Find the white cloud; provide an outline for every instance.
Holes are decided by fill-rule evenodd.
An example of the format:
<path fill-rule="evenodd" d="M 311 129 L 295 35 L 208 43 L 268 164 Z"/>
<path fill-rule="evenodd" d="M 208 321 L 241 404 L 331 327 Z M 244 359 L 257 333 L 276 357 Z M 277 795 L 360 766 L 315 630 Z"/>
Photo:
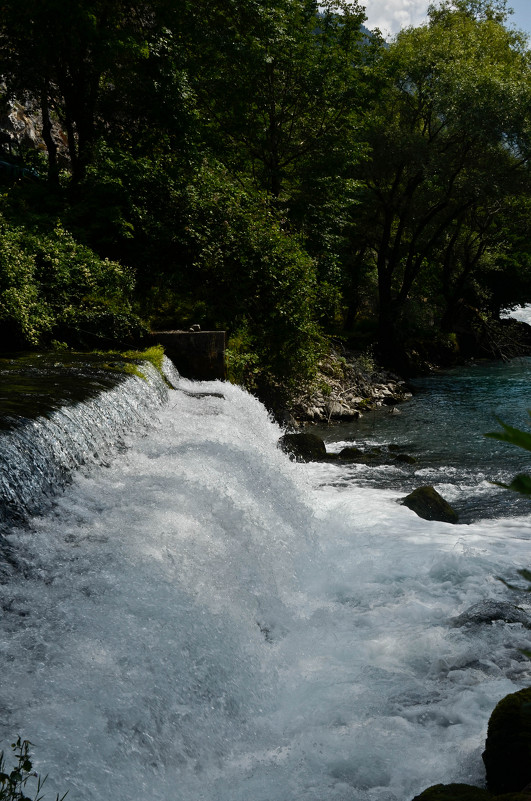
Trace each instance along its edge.
<path fill-rule="evenodd" d="M 368 19 L 365 24 L 370 28 L 379 27 L 385 37 L 394 34 L 402 28 L 411 25 L 416 26 L 426 19 L 429 0 L 366 0 L 361 4 L 365 6 Z"/>

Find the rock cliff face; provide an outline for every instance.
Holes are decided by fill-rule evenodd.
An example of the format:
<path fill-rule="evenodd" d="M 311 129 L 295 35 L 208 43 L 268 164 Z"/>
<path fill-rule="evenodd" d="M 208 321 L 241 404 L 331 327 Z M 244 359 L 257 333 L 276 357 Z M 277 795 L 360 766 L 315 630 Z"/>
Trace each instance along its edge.
<path fill-rule="evenodd" d="M 0 147 L 6 155 L 13 155 L 23 149 L 34 149 L 39 148 L 40 135 L 38 131 L 34 108 L 26 106 L 16 100 L 3 100 L 0 105 Z M 44 141 L 41 146 L 44 147 Z"/>
<path fill-rule="evenodd" d="M 0 160 L 5 158 L 15 161 L 23 160 L 24 154 L 31 150 L 46 151 L 46 146 L 42 134 L 43 125 L 41 112 L 38 104 L 33 98 L 28 98 L 24 101 L 6 97 L 5 88 L 0 83 Z M 66 136 L 57 121 L 52 121 L 52 136 L 57 146 L 58 158 L 60 166 L 66 166 L 68 162 L 68 152 Z"/>
<path fill-rule="evenodd" d="M 344 420 L 358 419 L 365 411 L 389 405 L 391 412 L 397 404 L 411 397 L 406 383 L 395 375 L 379 368 L 369 356 L 357 356 L 346 351 L 342 354 L 332 352 L 320 362 L 318 374 L 309 391 L 302 393 L 293 401 L 290 411 L 296 421 L 322 423 Z"/>

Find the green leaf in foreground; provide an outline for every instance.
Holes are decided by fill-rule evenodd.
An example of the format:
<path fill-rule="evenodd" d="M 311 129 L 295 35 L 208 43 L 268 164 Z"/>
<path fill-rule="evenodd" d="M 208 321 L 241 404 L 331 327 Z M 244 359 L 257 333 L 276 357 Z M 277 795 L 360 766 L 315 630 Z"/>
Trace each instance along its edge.
<path fill-rule="evenodd" d="M 531 433 L 525 432 L 504 423 L 497 417 L 498 422 L 504 430 L 501 432 L 490 432 L 485 434 L 486 437 L 513 444 L 524 449 L 531 451 Z M 528 411 L 531 417 L 531 410 Z"/>
<path fill-rule="evenodd" d="M 510 484 L 506 484 L 501 482 L 493 482 L 498 486 L 526 495 L 531 495 L 531 475 L 525 474 L 519 474 L 512 480 Z"/>
<path fill-rule="evenodd" d="M 485 434 L 485 436 L 494 439 L 512 444 L 531 452 L 531 433 L 526 432 L 506 424 L 497 417 L 498 422 L 503 429 L 501 432 L 490 432 Z M 497 482 L 491 482 L 498 486 L 525 495 L 531 495 L 531 475 L 523 473 L 518 475 L 508 484 Z M 527 412 L 531 417 L 531 409 Z"/>

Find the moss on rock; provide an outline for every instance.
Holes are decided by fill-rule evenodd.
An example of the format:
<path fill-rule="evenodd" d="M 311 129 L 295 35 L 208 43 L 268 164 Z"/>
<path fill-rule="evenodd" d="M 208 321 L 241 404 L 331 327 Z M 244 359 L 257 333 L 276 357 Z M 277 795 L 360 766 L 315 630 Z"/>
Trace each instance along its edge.
<path fill-rule="evenodd" d="M 487 774 L 487 785 L 490 791 L 497 794 L 519 792 L 531 782 L 531 687 L 505 696 L 496 706 L 490 718 L 485 749 L 483 759 Z"/>

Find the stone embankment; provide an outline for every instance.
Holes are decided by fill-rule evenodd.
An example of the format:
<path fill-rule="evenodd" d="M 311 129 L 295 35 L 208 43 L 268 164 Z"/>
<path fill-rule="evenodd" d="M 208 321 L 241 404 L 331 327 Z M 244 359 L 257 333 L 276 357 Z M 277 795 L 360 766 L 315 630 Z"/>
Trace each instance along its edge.
<path fill-rule="evenodd" d="M 289 410 L 292 417 L 297 423 L 325 423 L 354 420 L 362 416 L 364 412 L 383 407 L 388 405 L 390 413 L 398 413 L 397 404 L 411 397 L 411 393 L 406 382 L 395 375 L 378 367 L 370 356 L 362 356 L 347 352 L 341 354 L 333 352 L 321 360 L 316 378 L 309 389 L 294 399 Z"/>

